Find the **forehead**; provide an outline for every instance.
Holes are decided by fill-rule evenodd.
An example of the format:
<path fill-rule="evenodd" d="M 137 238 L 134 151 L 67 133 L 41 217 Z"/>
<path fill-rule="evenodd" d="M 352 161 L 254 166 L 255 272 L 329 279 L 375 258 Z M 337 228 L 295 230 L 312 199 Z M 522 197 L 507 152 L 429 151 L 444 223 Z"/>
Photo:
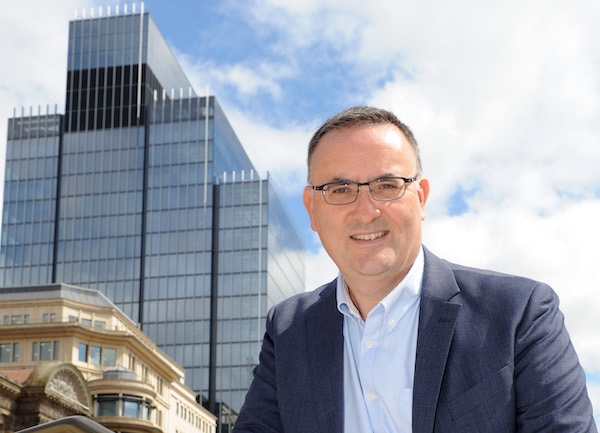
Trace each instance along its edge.
<path fill-rule="evenodd" d="M 352 175 L 352 179 L 361 174 L 376 176 L 391 174 L 402 176 L 413 176 L 416 165 L 416 155 L 411 145 L 398 127 L 392 124 L 381 124 L 358 125 L 329 132 L 322 137 L 311 158 L 311 173 L 336 177 Z M 412 174 L 406 174 L 409 170 Z"/>

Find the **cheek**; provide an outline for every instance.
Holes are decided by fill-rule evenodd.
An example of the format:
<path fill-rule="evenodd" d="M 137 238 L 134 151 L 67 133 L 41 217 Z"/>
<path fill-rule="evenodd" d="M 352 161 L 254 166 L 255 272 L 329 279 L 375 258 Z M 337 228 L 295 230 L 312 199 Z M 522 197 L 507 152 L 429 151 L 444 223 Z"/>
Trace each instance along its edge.
<path fill-rule="evenodd" d="M 322 211 L 316 206 L 311 213 L 310 217 L 311 219 L 311 227 L 313 231 L 321 232 L 327 230 L 328 226 L 331 226 L 328 219 L 329 218 L 327 212 Z"/>
<path fill-rule="evenodd" d="M 309 212 L 310 224 L 312 230 L 316 232 L 317 230 L 318 232 L 318 228 L 313 214 Z"/>
<path fill-rule="evenodd" d="M 337 237 L 344 226 L 343 217 L 338 213 L 333 211 L 337 209 L 330 209 L 331 205 L 326 205 L 322 206 L 315 206 L 310 216 L 311 220 L 311 229 L 317 232 L 321 238 L 328 238 Z"/>

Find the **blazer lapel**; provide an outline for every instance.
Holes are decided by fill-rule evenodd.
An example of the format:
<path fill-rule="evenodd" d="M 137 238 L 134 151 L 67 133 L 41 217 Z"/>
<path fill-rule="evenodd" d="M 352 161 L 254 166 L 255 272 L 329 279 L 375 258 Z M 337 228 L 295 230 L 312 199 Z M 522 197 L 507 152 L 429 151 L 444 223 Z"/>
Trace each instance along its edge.
<path fill-rule="evenodd" d="M 459 292 L 451 270 L 439 259 L 425 249 L 425 266 L 421 299 L 413 395 L 413 433 L 429 433 L 433 431 L 441 385 L 454 331 L 455 325 L 461 305 L 456 303 L 451 303 L 447 301 Z"/>
<path fill-rule="evenodd" d="M 314 425 L 311 430 L 316 432 L 343 433 L 343 319 L 336 306 L 335 285 L 335 280 L 321 294 L 322 298 L 312 307 L 306 321 L 307 336 L 310 336 L 307 342 L 307 356 L 310 366 L 309 384 L 317 412 L 318 429 Z"/>

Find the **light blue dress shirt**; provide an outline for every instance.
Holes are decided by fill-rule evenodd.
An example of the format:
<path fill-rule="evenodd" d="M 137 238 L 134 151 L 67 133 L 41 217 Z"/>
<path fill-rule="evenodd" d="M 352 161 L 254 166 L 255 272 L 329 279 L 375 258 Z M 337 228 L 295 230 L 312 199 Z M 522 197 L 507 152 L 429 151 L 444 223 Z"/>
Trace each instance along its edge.
<path fill-rule="evenodd" d="M 343 332 L 344 340 L 344 409 L 345 433 L 398 433 L 411 432 L 413 386 L 419 313 L 419 305 L 424 263 L 424 258 L 422 249 L 409 272 L 400 284 L 373 309 L 363 321 L 358 310 L 349 297 L 348 288 L 340 273 L 337 282 L 337 308 L 344 316 Z"/>

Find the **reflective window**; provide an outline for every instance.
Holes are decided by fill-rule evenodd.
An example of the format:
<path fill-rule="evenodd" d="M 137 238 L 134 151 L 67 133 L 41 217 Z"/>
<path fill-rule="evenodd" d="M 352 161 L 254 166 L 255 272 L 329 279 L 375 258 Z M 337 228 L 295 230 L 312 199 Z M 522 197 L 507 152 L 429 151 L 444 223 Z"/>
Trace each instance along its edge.
<path fill-rule="evenodd" d="M 97 398 L 97 416 L 118 416 L 118 404 L 119 400 L 117 395 L 99 395 Z"/>
<path fill-rule="evenodd" d="M 12 361 L 12 353 L 11 355 L 12 349 L 12 344 L 10 343 L 3 343 L 1 344 L 0 345 L 0 362 L 4 362 L 3 363 Z"/>
<path fill-rule="evenodd" d="M 51 360 L 52 358 L 52 342 L 48 341 L 44 342 L 40 342 L 40 355 L 39 359 L 43 361 Z"/>
<path fill-rule="evenodd" d="M 134 397 L 124 396 L 122 403 L 122 416 L 133 417 L 138 418 L 142 418 L 143 411 L 143 407 L 141 399 Z"/>
<path fill-rule="evenodd" d="M 104 348 L 103 351 L 103 359 L 102 364 L 105 366 L 115 366 L 116 364 L 116 349 L 112 348 Z"/>
<path fill-rule="evenodd" d="M 90 363 L 94 365 L 100 365 L 101 363 L 101 354 L 102 350 L 100 346 L 90 346 Z"/>
<path fill-rule="evenodd" d="M 33 342 L 32 345 L 32 361 L 38 361 L 39 357 L 39 351 L 38 353 L 39 343 L 37 342 Z"/>
<path fill-rule="evenodd" d="M 83 362 L 87 362 L 88 354 L 88 348 L 87 344 L 83 343 L 79 343 L 78 346 L 78 361 Z"/>

